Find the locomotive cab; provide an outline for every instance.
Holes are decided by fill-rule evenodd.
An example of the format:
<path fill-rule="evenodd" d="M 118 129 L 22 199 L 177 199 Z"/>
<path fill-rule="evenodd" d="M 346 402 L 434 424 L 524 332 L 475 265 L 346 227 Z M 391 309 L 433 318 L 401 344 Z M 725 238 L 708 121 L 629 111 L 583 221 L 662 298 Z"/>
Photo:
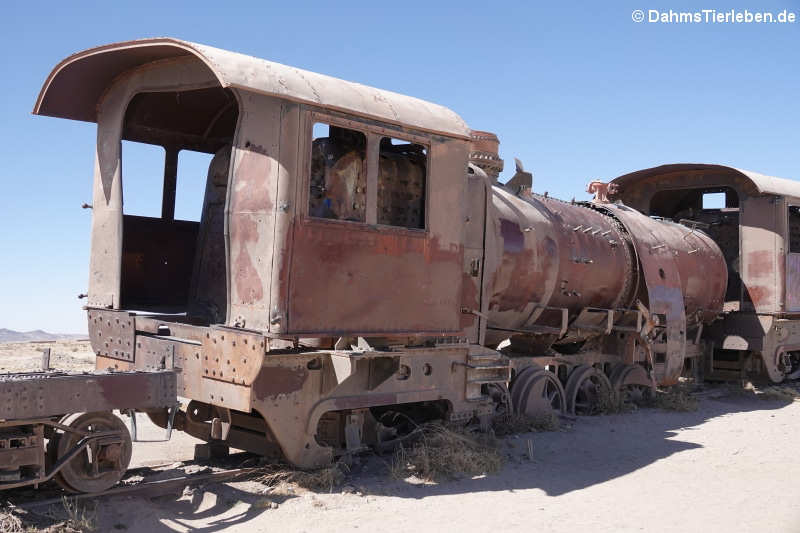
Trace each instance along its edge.
<path fill-rule="evenodd" d="M 478 345 L 481 335 L 484 219 L 490 182 L 478 167 L 467 168 L 473 139 L 467 125 L 449 109 L 417 99 L 198 44 L 166 38 L 113 44 L 77 53 L 57 65 L 44 84 L 33 113 L 97 123 L 88 298 L 89 334 L 99 370 L 177 369 L 177 393 L 188 402 L 178 413 L 150 412 L 151 419 L 165 428 L 174 415 L 176 427 L 198 438 L 266 455 L 279 455 L 300 466 L 322 465 L 342 449 L 355 450 L 397 430 L 377 431 L 377 418 L 398 409 L 466 421 L 492 412 L 494 400 L 483 392 L 487 385 L 506 383 L 510 368 L 501 355 Z M 135 155 L 152 153 L 156 163 L 145 169 Z"/>
<path fill-rule="evenodd" d="M 223 324 L 282 335 L 332 339 L 343 335 L 392 336 L 413 335 L 456 336 L 462 333 L 464 178 L 470 142 L 470 131 L 455 113 L 431 103 L 208 47 L 163 38 L 103 47 L 72 56 L 56 67 L 42 90 L 35 113 L 91 121 L 98 124 L 88 307 L 146 313 L 197 325 Z M 158 148 L 156 168 L 144 173 L 132 161 L 141 143 Z M 183 155 L 206 154 L 207 168 L 193 167 L 194 177 L 183 172 Z M 185 205 L 188 195 L 195 220 L 181 220 L 175 204 Z M 68 97 L 80 88 L 80 98 Z"/>
<path fill-rule="evenodd" d="M 800 376 L 800 224 L 800 185 L 793 181 L 719 165 L 693 164 L 675 164 L 634 172 L 614 179 L 620 200 L 644 213 L 702 229 L 711 236 L 723 252 L 728 268 L 728 281 L 722 318 L 707 329 L 704 335 L 713 344 L 706 356 L 706 371 L 711 378 L 742 378 L 747 371 L 760 371 L 776 382 Z"/>

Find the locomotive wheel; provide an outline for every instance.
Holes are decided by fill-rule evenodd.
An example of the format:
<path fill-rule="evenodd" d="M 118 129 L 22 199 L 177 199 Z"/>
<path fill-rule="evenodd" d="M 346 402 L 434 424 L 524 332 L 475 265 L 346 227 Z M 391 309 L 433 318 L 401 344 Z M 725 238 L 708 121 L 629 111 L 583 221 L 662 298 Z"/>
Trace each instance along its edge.
<path fill-rule="evenodd" d="M 54 431 L 48 440 L 45 452 L 45 465 L 48 472 L 57 461 L 59 456 L 58 448 L 60 439 L 63 434 Z M 75 493 L 79 491 L 69 486 L 63 478 L 60 471 L 53 476 L 52 480 L 56 482 L 62 489 L 68 492 Z M 60 423 L 64 423 L 66 419 L 68 419 L 70 415 L 62 416 L 58 421 Z"/>
<path fill-rule="evenodd" d="M 581 416 L 593 415 L 602 412 L 614 399 L 614 393 L 610 381 L 602 371 L 588 365 L 578 365 L 570 374 L 566 385 L 567 408 L 570 414 Z"/>
<path fill-rule="evenodd" d="M 63 466 L 55 478 L 67 491 L 92 493 L 103 491 L 113 486 L 121 480 L 130 462 L 132 451 L 132 442 L 126 425 L 111 412 L 94 412 L 93 413 L 73 414 L 63 419 L 62 423 L 75 429 L 89 433 L 95 432 L 120 431 L 122 442 L 104 445 L 92 444 Z M 81 440 L 82 436 L 78 433 L 66 432 L 55 437 L 56 457 L 63 456 Z"/>
<path fill-rule="evenodd" d="M 517 406 L 520 405 L 520 397 L 522 393 L 526 388 L 527 382 L 535 376 L 543 368 L 533 365 L 535 366 L 529 366 L 522 369 L 518 372 L 510 384 L 511 401 L 514 408 L 514 412 L 519 412 Z"/>
<path fill-rule="evenodd" d="M 639 404 L 653 397 L 654 393 L 652 381 L 643 366 L 638 365 L 624 365 L 612 372 L 610 380 L 614 391 L 618 399 L 621 403 L 634 404 Z"/>
<path fill-rule="evenodd" d="M 566 404 L 564 390 L 556 376 L 544 369 L 528 367 L 532 369 L 521 377 L 526 379 L 517 381 L 512 386 L 512 402 L 515 413 L 527 416 L 535 416 L 552 413 L 559 415 L 565 412 Z"/>

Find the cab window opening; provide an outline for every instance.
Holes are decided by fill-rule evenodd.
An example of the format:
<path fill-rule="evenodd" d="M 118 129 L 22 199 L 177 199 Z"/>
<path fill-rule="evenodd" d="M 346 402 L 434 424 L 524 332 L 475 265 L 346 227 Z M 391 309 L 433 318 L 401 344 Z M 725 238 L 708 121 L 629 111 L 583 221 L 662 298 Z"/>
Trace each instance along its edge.
<path fill-rule="evenodd" d="M 315 122 L 312 127 L 312 134 L 308 213 L 310 217 L 364 223 L 412 229 L 424 229 L 426 225 L 426 198 L 428 155 L 428 146 L 401 138 L 371 134 L 323 122 Z M 377 157 L 377 175 L 368 175 L 368 155 Z M 368 205 L 368 194 L 375 195 L 371 201 L 376 203 Z M 376 187 L 370 194 L 370 187 Z"/>
<path fill-rule="evenodd" d="M 425 229 L 425 205 L 428 149 L 423 145 L 402 139 L 383 137 L 380 141 L 377 205 L 377 218 L 378 224 L 416 229 Z"/>
<path fill-rule="evenodd" d="M 800 253 L 800 206 L 796 205 L 790 205 L 788 209 L 788 223 L 789 245 L 789 253 Z"/>
<path fill-rule="evenodd" d="M 126 110 L 122 133 L 121 174 L 123 193 L 122 250 L 120 308 L 137 311 L 187 315 L 194 322 L 205 324 L 224 322 L 227 311 L 227 286 L 224 229 L 224 209 L 233 139 L 238 119 L 238 106 L 232 91 L 219 87 L 183 91 L 138 93 L 131 100 Z"/>
<path fill-rule="evenodd" d="M 165 151 L 163 147 L 158 145 L 123 140 L 121 144 L 122 181 L 123 189 L 123 207 L 125 214 L 152 217 L 160 217 L 162 212 L 162 194 L 165 157 Z"/>
<path fill-rule="evenodd" d="M 359 222 L 366 222 L 366 202 L 367 170 L 366 166 L 367 138 L 363 132 L 324 123 L 315 123 L 312 130 L 311 164 L 309 198 L 309 213 L 310 217 Z"/>

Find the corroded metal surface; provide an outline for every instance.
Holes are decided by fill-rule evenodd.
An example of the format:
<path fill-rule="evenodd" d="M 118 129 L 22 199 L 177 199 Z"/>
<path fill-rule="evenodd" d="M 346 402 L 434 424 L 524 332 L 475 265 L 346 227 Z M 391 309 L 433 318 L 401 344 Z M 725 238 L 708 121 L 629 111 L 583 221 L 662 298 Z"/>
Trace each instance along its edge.
<path fill-rule="evenodd" d="M 151 372 L 98 375 L 97 380 L 122 380 L 110 391 L 87 382 L 86 393 L 104 410 L 121 407 L 145 410 L 161 427 L 174 427 L 203 440 L 282 458 L 301 467 L 321 466 L 338 454 L 391 446 L 418 422 L 431 419 L 487 424 L 490 417 L 511 410 L 531 414 L 544 410 L 593 412 L 614 394 L 645 394 L 653 384 L 674 384 L 690 359 L 730 364 L 730 353 L 761 353 L 768 375 L 777 381 L 800 370 L 800 321 L 793 315 L 797 264 L 786 257 L 786 207 L 800 191 L 795 183 L 715 165 L 673 165 L 628 174 L 611 183 L 591 182 L 592 202 L 566 202 L 533 193 L 533 177 L 517 159 L 515 175 L 504 185 L 496 181 L 503 166 L 496 134 L 469 129 L 451 110 L 415 99 L 205 46 L 172 39 L 150 39 L 100 47 L 71 56 L 54 68 L 36 103 L 35 113 L 98 122 L 88 303 L 89 329 L 98 369 Z M 121 140 L 164 146 L 166 155 L 160 219 L 124 212 Z M 182 149 L 212 154 L 199 222 L 175 220 L 175 155 Z M 51 399 L 66 398 L 63 414 L 77 412 L 75 381 L 62 384 L 46 379 L 34 380 L 46 393 L 12 389 L 30 400 L 8 416 L 51 412 Z M 701 205 L 705 192 L 724 192 L 726 207 L 710 211 Z M 181 411 L 170 410 L 176 393 L 191 401 Z M 151 381 L 162 375 L 172 380 L 156 392 Z"/>
<path fill-rule="evenodd" d="M 793 180 L 770 176 L 755 172 L 721 165 L 703 164 L 670 164 L 637 171 L 616 178 L 612 181 L 621 188 L 627 188 L 631 185 L 638 186 L 639 182 L 653 176 L 675 173 L 690 175 L 698 173 L 717 176 L 724 181 L 732 179 L 741 180 L 748 183 L 754 194 L 772 194 L 800 198 L 800 182 Z"/>
<path fill-rule="evenodd" d="M 74 54 L 57 65 L 46 81 L 34 108 L 33 113 L 95 122 L 96 118 L 96 103 L 105 88 L 121 73 L 151 62 L 190 56 L 209 69 L 222 87 L 231 87 L 290 100 L 348 112 L 444 134 L 469 138 L 470 130 L 459 116 L 447 108 L 415 98 L 350 82 L 253 57 L 208 46 L 170 38 L 158 38 L 124 42 L 102 46 Z"/>
<path fill-rule="evenodd" d="M 716 352 L 705 352 L 707 375 L 725 378 L 743 375 L 746 365 L 744 361 L 751 354 L 758 356 L 760 369 L 774 381 L 779 381 L 795 366 L 783 362 L 779 347 L 784 343 L 794 343 L 800 340 L 794 332 L 781 328 L 784 336 L 777 335 L 773 325 L 776 320 L 798 321 L 796 300 L 797 286 L 797 267 L 792 248 L 791 206 L 797 204 L 800 193 L 798 182 L 759 174 L 719 165 L 679 164 L 646 169 L 621 176 L 612 182 L 618 187 L 616 198 L 646 214 L 653 214 L 685 223 L 691 227 L 702 228 L 721 248 L 727 264 L 729 284 L 726 291 L 722 319 L 703 332 L 703 337 L 716 346 Z M 693 256 L 694 266 L 687 260 L 685 270 L 698 288 L 713 283 L 721 277 L 716 272 L 708 272 L 706 261 Z M 699 200 L 707 193 L 724 193 L 725 205 L 706 207 Z M 684 282 L 683 292 L 691 292 Z"/>
<path fill-rule="evenodd" d="M 786 271 L 786 307 L 787 311 L 800 311 L 800 254 L 796 253 L 787 254 Z"/>
<path fill-rule="evenodd" d="M 50 417 L 69 413 L 133 408 L 146 409 L 174 405 L 176 401 L 176 377 L 173 371 L 155 372 L 124 372 L 84 374 L 41 373 L 25 374 L 11 374 L 0 377 L 0 419 L 7 420 Z"/>
<path fill-rule="evenodd" d="M 117 359 L 133 363 L 135 356 L 135 338 L 134 317 L 133 313 L 110 313 L 100 310 L 93 310 L 88 310 L 89 332 L 90 341 L 95 354 L 113 359 Z"/>

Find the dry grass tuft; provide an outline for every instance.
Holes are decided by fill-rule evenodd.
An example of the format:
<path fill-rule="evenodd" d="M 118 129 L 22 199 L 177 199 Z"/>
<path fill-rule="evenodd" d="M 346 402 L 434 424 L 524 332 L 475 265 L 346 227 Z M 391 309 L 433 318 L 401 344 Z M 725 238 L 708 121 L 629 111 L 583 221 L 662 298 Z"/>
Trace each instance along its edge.
<path fill-rule="evenodd" d="M 0 513 L 0 531 L 10 533 L 23 533 L 27 531 L 27 529 L 24 525 L 22 519 L 12 510 L 3 509 Z"/>
<path fill-rule="evenodd" d="M 96 530 L 96 508 L 80 504 L 74 499 L 63 496 L 62 503 L 66 519 L 64 522 L 55 525 L 48 528 L 47 531 L 62 533 L 85 532 L 90 532 Z"/>
<path fill-rule="evenodd" d="M 690 412 L 698 410 L 698 400 L 690 395 L 687 391 L 677 386 L 673 386 L 664 390 L 657 390 L 648 403 L 648 406 L 668 410 L 682 412 Z"/>
<path fill-rule="evenodd" d="M 610 414 L 626 412 L 633 410 L 637 407 L 634 404 L 623 402 L 621 398 L 618 398 L 612 389 L 604 389 L 598 391 L 596 410 L 595 414 Z"/>
<path fill-rule="evenodd" d="M 7 502 L 0 511 L 0 532 L 7 533 L 82 533 L 96 531 L 96 505 L 81 505 L 73 498 L 62 497 L 62 508 L 50 507 L 45 514 L 30 513 L 22 510 Z"/>
<path fill-rule="evenodd" d="M 800 391 L 788 385 L 771 385 L 757 388 L 752 385 L 752 383 L 748 383 L 745 387 L 745 390 L 749 390 L 756 394 L 759 399 L 768 400 L 774 400 L 789 403 L 796 401 L 800 401 Z"/>
<path fill-rule="evenodd" d="M 520 414 L 514 414 L 495 418 L 492 425 L 494 431 L 496 436 L 504 436 L 521 433 L 536 432 L 557 431 L 560 427 L 560 421 L 558 415 L 552 412 L 531 416 Z"/>
<path fill-rule="evenodd" d="M 407 448 L 401 445 L 396 450 L 391 467 L 391 475 L 397 479 L 404 479 L 412 475 L 427 482 L 450 478 L 456 478 L 462 475 L 478 475 L 496 472 L 503 466 L 503 458 L 498 451 L 495 439 L 488 434 L 470 435 L 461 429 L 453 430 L 438 424 L 429 423 L 417 427 L 414 444 Z"/>
<path fill-rule="evenodd" d="M 347 467 L 344 463 L 338 462 L 327 467 L 310 471 L 294 470 L 283 467 L 265 467 L 264 471 L 256 476 L 255 480 L 270 487 L 277 487 L 283 485 L 293 485 L 313 491 L 332 491 L 334 487 L 344 483 Z"/>

